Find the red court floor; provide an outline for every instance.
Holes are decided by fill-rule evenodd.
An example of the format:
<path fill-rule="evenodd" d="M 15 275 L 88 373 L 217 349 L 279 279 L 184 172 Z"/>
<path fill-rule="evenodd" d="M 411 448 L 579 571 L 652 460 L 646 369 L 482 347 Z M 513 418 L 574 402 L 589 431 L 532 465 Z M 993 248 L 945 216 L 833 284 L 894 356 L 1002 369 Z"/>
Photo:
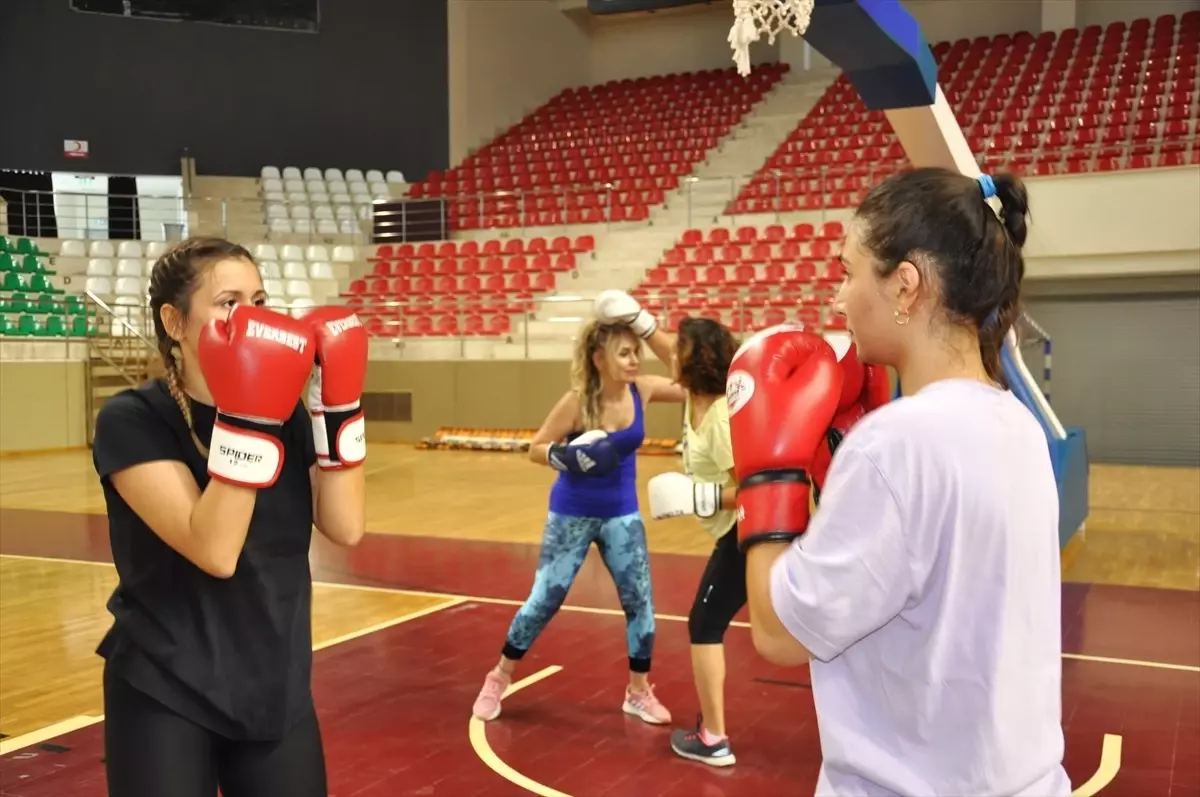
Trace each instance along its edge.
<path fill-rule="evenodd" d="M 733 628 L 727 637 L 729 726 L 739 763 L 723 772 L 678 759 L 668 749 L 669 729 L 648 726 L 620 713 L 626 659 L 622 617 L 565 610 L 556 618 L 518 672 L 518 679 L 556 669 L 507 699 L 502 717 L 485 727 L 487 745 L 502 764 L 543 786 L 540 794 L 728 797 L 811 794 L 820 762 L 817 729 L 807 669 L 778 669 L 756 658 L 744 628 Z M 515 607 L 471 601 L 315 653 L 314 687 L 326 745 L 331 796 L 392 797 L 399 795 L 518 795 L 530 793 L 490 769 L 470 741 L 470 703 L 498 653 Z M 1189 592 L 1069 584 L 1064 586 L 1064 719 L 1068 771 L 1076 788 L 1098 771 L 1105 734 L 1121 736 L 1120 769 L 1100 793 L 1117 797 L 1179 797 L 1200 794 L 1200 595 Z M 473 543 L 391 535 L 370 535 L 359 548 L 348 552 L 318 543 L 314 557 L 314 577 L 320 580 L 466 595 L 476 598 L 522 599 L 531 582 L 537 551 L 533 546 Z M 103 795 L 102 725 L 95 725 L 0 758 L 0 796 L 9 797 L 85 797 Z M 107 561 L 109 557 L 104 517 L 0 509 L 0 553 Z M 652 681 L 679 725 L 691 724 L 695 714 L 685 623 L 660 620 Z M 653 557 L 657 612 L 685 615 L 704 560 L 685 556 Z M 614 591 L 596 557 L 591 556 L 567 602 L 572 605 L 618 609 Z"/>

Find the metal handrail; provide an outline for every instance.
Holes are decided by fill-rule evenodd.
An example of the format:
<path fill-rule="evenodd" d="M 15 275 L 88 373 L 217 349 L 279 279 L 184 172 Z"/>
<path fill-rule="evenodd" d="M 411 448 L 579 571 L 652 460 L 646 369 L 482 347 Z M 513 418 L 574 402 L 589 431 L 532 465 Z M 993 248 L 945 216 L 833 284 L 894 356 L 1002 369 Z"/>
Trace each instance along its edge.
<path fill-rule="evenodd" d="M 663 202 L 646 204 L 647 215 L 628 222 L 615 208 L 626 206 L 620 201 L 624 192 L 635 191 L 638 178 L 539 188 L 483 191 L 445 196 L 404 196 L 372 199 L 370 219 L 364 217 L 365 202 L 351 203 L 358 230 L 356 234 L 275 233 L 283 242 L 366 243 L 377 237 L 362 229 L 362 223 L 374 219 L 378 206 L 384 203 L 402 216 L 396 240 L 404 240 L 419 227 L 419 204 L 437 202 L 461 207 L 459 229 L 493 230 L 499 234 L 521 233 L 540 224 L 539 207 L 564 213 L 583 197 L 598 197 L 594 206 L 601 214 L 601 221 L 548 225 L 562 229 L 619 225 L 651 225 L 663 221 L 665 216 L 689 226 L 714 217 L 758 216 L 806 211 L 823 215 L 831 209 L 823 200 L 820 207 L 799 207 L 795 211 L 772 208 L 740 214 L 725 212 L 750 180 L 776 186 L 763 197 L 778 196 L 785 180 L 808 180 L 808 193 L 830 194 L 846 171 L 861 176 L 864 187 L 895 167 L 855 164 L 818 164 L 793 168 L 763 169 L 750 173 L 709 177 L 681 174 L 676 188 L 662 188 L 664 182 L 654 177 L 656 189 L 646 188 L 645 192 L 663 191 Z M 86 221 L 94 217 L 109 221 L 108 200 L 159 200 L 177 203 L 182 215 L 172 216 L 138 213 L 139 223 L 174 223 L 210 208 L 219 219 L 214 228 L 202 231 L 240 240 L 253 235 L 270 240 L 266 197 L 166 197 L 151 195 L 110 195 L 1 188 L 9 197 L 10 234 L 41 237 L 41 215 L 30 208 L 54 208 L 56 199 L 82 209 L 55 211 L 57 226 L 92 232 Z M 1039 147 L 1019 155 L 1033 160 L 1054 153 L 1090 153 L 1085 160 L 1094 161 L 1106 152 L 1118 152 L 1121 158 L 1147 146 L 1160 153 L 1165 143 L 1194 154 L 1200 138 L 1192 135 L 1168 141 L 1128 142 L 1049 150 Z M 491 214 L 483 213 L 489 203 L 512 209 L 505 212 L 513 226 L 488 227 Z M 996 153 L 986 149 L 976 156 L 981 166 Z M 117 215 L 112 221 L 132 225 L 133 217 Z M 239 227 L 238 218 L 253 218 L 252 227 Z M 1184 161 L 1195 163 L 1195 156 L 1189 153 Z M 19 199 L 20 209 L 13 210 L 14 199 Z M 1004 150 L 1006 157 L 1017 157 Z M 475 206 L 475 217 L 468 213 Z"/>

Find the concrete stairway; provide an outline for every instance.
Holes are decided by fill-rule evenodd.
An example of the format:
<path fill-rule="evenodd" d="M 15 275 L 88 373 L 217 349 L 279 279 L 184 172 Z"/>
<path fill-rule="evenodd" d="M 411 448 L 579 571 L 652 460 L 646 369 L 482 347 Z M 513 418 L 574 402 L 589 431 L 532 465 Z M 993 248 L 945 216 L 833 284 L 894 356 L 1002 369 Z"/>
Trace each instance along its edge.
<path fill-rule="evenodd" d="M 653 209 L 652 217 L 654 224 L 682 228 L 705 227 L 720 223 L 724 210 L 766 160 L 799 124 L 839 74 L 839 70 L 831 69 L 789 74 L 744 121 L 709 157 L 677 191 L 667 197 L 666 206 Z"/>
<path fill-rule="evenodd" d="M 514 325 L 513 343 L 494 346 L 494 357 L 569 358 L 572 335 L 590 315 L 592 298 L 604 288 L 628 288 L 637 284 L 688 227 L 707 227 L 733 219 L 722 215 L 727 205 L 812 108 L 838 74 L 839 70 L 822 70 L 791 76 L 772 90 L 767 97 L 678 190 L 668 195 L 666 206 L 652 208 L 650 226 L 613 231 L 598 239 L 594 258 L 583 262 L 570 282 L 559 284 L 559 295 L 537 302 L 529 318 Z"/>

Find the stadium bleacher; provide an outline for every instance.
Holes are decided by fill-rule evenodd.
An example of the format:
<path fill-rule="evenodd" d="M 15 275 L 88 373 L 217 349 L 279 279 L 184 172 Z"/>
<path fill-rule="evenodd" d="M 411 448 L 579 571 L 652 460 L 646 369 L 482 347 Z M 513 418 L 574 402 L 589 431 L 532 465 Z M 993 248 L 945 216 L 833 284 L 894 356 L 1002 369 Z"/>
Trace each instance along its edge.
<path fill-rule="evenodd" d="M 336 168 L 321 169 L 314 167 L 286 167 L 281 171 L 277 166 L 263 166 L 260 175 L 267 225 L 270 232 L 279 234 L 353 235 L 359 233 L 359 221 L 369 221 L 372 201 L 391 198 L 394 187 L 399 194 L 405 185 L 403 173 L 393 170 L 385 174 L 379 170 L 369 170 L 365 173 L 358 169 L 341 170 Z"/>
<path fill-rule="evenodd" d="M 49 254 L 42 251 L 34 241 L 28 238 L 11 239 L 0 235 L 0 336 L 33 337 L 56 337 L 86 335 L 87 322 L 81 297 L 67 293 L 52 282 L 56 272 L 48 267 Z"/>
<path fill-rule="evenodd" d="M 589 255 L 596 247 L 593 235 L 575 237 L 559 236 L 548 240 L 543 237 L 453 241 L 378 246 L 368 261 L 372 267 L 369 277 L 352 280 L 343 298 L 363 316 L 368 330 L 373 335 L 443 336 L 448 335 L 506 335 L 512 330 L 511 315 L 526 313 L 536 294 L 554 294 L 559 274 L 576 270 L 579 258 Z"/>
<path fill-rule="evenodd" d="M 1197 62 L 1200 51 L 1200 11 L 1137 21 L 1039 34 L 1022 33 L 940 43 L 933 48 L 939 64 L 939 80 L 973 151 L 984 158 L 985 169 L 1035 176 L 1200 163 L 1200 143 L 1195 142 L 1197 119 Z M 734 214 L 852 207 L 872 184 L 907 165 L 903 150 L 882 111 L 868 111 L 843 74 L 727 208 Z"/>
<path fill-rule="evenodd" d="M 391 337 L 506 336 L 563 287 L 565 274 L 585 286 L 610 262 L 603 257 L 606 235 L 533 234 L 525 228 L 647 220 L 651 207 L 662 203 L 702 161 L 720 157 L 717 148 L 786 74 L 787 65 L 765 64 L 744 79 L 728 69 L 649 77 L 565 90 L 452 169 L 410 185 L 399 172 L 264 166 L 258 188 L 268 222 L 261 243 L 249 242 L 275 304 L 297 312 L 314 304 L 340 300 L 358 308 L 373 335 Z M 942 85 L 972 147 L 990 170 L 1007 169 L 1033 177 L 1200 164 L 1197 136 L 1200 12 L 1035 35 L 1024 33 L 939 43 L 934 47 Z M 671 326 L 689 312 L 721 319 L 740 332 L 795 318 L 816 325 L 840 323 L 826 308 L 842 269 L 834 256 L 841 225 L 822 214 L 853 207 L 872 183 L 908 163 L 882 112 L 869 112 L 842 75 L 733 198 L 719 200 L 738 222 L 707 228 L 665 217 L 655 232 L 638 227 L 611 258 L 641 298 Z M 86 330 L 77 291 L 88 290 L 132 318 L 143 315 L 149 266 L 165 244 L 139 241 L 62 241 L 47 254 L 30 241 L 3 239 L 0 249 L 0 333 L 7 335 L 74 335 Z M 406 195 L 414 199 L 447 198 L 456 239 L 416 244 L 334 245 L 370 218 L 370 202 Z M 303 232 L 327 243 L 281 243 Z M 645 254 L 645 270 L 626 252 Z"/>
<path fill-rule="evenodd" d="M 828 312 L 829 303 L 844 275 L 842 263 L 834 256 L 833 247 L 844 233 L 842 223 L 831 220 L 818 229 L 807 223 L 794 224 L 791 229 L 777 223 L 763 227 L 741 226 L 733 230 L 723 227 L 687 230 L 631 293 L 643 299 L 648 309 L 666 315 L 668 327 L 673 330 L 684 317 L 695 314 L 724 322 L 735 332 L 750 331 L 792 320 L 825 328 L 840 328 L 841 317 Z"/>
<path fill-rule="evenodd" d="M 410 189 L 410 198 L 463 197 L 450 204 L 451 226 L 463 230 L 646 220 L 649 206 L 657 205 L 745 116 L 787 70 L 787 65 L 768 63 L 745 80 L 729 69 L 613 81 L 595 87 L 568 88 L 446 173 L 434 172 Z M 518 191 L 520 195 L 477 198 L 473 194 Z"/>

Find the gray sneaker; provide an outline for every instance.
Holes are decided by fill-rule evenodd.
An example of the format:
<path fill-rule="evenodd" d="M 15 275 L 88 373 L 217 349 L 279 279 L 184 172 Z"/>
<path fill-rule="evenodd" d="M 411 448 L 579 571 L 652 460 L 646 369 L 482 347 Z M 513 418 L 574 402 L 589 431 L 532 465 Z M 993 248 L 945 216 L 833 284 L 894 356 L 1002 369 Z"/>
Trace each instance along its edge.
<path fill-rule="evenodd" d="M 727 737 L 721 740 L 715 745 L 708 745 L 702 740 L 700 730 L 701 726 L 699 722 L 694 730 L 677 729 L 672 732 L 671 739 L 671 747 L 676 754 L 684 758 L 700 762 L 710 766 L 719 767 L 732 766 L 736 761 L 730 743 Z"/>

